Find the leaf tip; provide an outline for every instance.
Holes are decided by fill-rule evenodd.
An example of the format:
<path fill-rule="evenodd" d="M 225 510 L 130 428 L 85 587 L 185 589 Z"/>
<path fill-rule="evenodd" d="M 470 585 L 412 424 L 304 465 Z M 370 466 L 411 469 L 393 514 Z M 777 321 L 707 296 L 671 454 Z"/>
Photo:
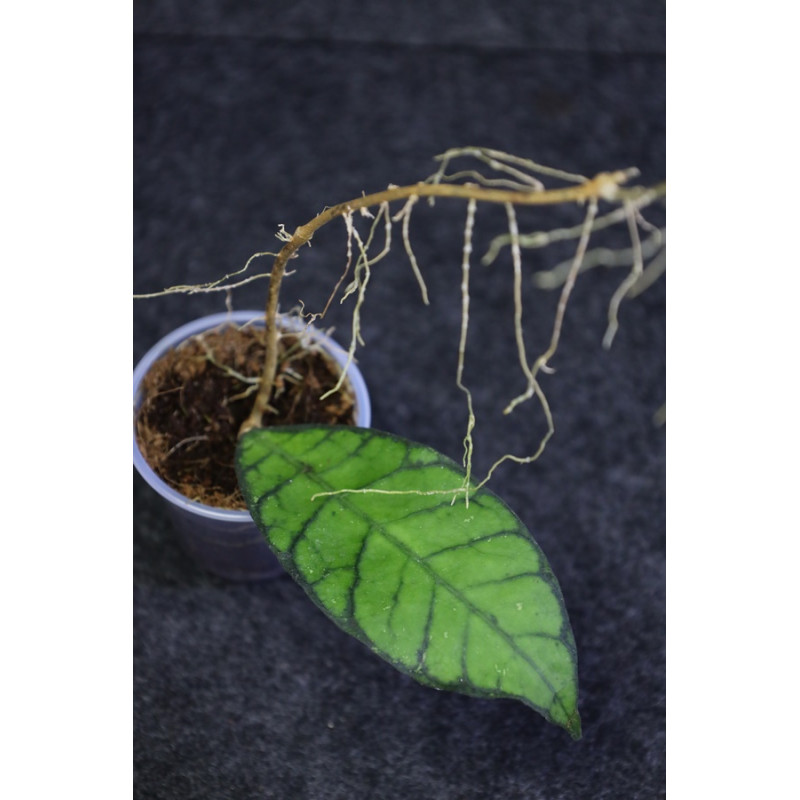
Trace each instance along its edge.
<path fill-rule="evenodd" d="M 582 736 L 582 732 L 580 716 L 576 710 L 565 723 L 564 727 L 574 741 L 580 740 Z"/>

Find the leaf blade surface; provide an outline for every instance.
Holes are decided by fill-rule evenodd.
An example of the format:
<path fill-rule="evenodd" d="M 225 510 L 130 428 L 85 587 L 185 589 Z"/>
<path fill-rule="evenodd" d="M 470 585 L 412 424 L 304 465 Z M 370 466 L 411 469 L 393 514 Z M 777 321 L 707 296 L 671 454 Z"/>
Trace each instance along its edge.
<path fill-rule="evenodd" d="M 400 670 L 426 685 L 484 697 L 510 697 L 529 705 L 577 738 L 581 735 L 577 705 L 577 660 L 574 639 L 558 583 L 543 553 L 519 519 L 496 495 L 484 489 L 471 493 L 468 507 L 460 495 L 453 504 L 451 492 L 463 486 L 464 472 L 456 463 L 425 446 L 374 430 L 345 427 L 292 426 L 252 430 L 241 439 L 237 453 L 238 479 L 252 516 L 287 570 L 330 618 Z"/>

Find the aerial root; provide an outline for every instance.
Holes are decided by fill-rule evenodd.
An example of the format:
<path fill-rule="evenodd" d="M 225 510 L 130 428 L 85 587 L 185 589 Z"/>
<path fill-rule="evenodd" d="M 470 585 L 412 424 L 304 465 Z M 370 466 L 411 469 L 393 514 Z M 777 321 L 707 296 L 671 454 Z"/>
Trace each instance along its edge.
<path fill-rule="evenodd" d="M 398 221 L 402 219 L 402 233 L 405 250 L 409 259 L 415 277 L 418 283 L 420 289 L 423 302 L 425 305 L 429 305 L 429 298 L 427 288 L 416 258 L 410 243 L 409 230 L 411 212 L 419 197 L 416 195 L 412 195 L 401 210 L 393 217 L 393 221 Z"/>
<path fill-rule="evenodd" d="M 463 463 L 465 470 L 464 489 L 469 486 L 471 478 L 473 446 L 472 432 L 476 422 L 474 413 L 472 395 L 469 389 L 463 384 L 463 376 L 469 318 L 470 295 L 469 291 L 470 257 L 472 250 L 472 235 L 477 204 L 474 199 L 469 199 L 464 231 L 462 254 L 462 271 L 461 292 L 462 302 L 461 329 L 459 342 L 456 385 L 466 395 L 468 415 L 467 428 L 463 443 L 464 448 Z M 469 494 L 465 491 L 466 506 L 469 506 Z"/>
<path fill-rule="evenodd" d="M 643 257 L 637 222 L 634 211 L 629 204 L 625 203 L 625 207 L 629 231 L 632 243 L 633 259 L 631 270 L 628 275 L 622 282 L 614 293 L 609 303 L 608 316 L 608 326 L 603 339 L 603 345 L 606 349 L 610 348 L 619 325 L 618 318 L 619 307 L 623 299 L 631 288 L 636 284 L 643 272 Z"/>
<path fill-rule="evenodd" d="M 255 259 L 267 256 L 274 256 L 278 254 L 266 251 L 256 253 L 250 256 L 245 264 L 241 269 L 228 274 L 217 280 L 202 284 L 188 285 L 178 285 L 166 288 L 158 292 L 142 294 L 134 294 L 133 299 L 148 299 L 165 296 L 171 294 L 190 294 L 220 292 L 228 292 L 259 279 L 269 278 L 271 273 L 262 273 L 250 276 L 240 281 L 232 283 L 224 283 L 228 280 L 246 272 Z"/>

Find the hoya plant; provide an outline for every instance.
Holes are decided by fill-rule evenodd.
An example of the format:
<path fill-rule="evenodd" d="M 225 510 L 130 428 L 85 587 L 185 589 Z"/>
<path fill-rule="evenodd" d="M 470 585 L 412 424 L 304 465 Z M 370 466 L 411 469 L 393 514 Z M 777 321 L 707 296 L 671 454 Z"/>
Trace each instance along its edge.
<path fill-rule="evenodd" d="M 620 303 L 647 288 L 665 269 L 665 230 L 645 220 L 643 210 L 665 197 L 665 184 L 648 187 L 628 184 L 639 174 L 632 168 L 588 178 L 485 148 L 458 148 L 438 156 L 438 170 L 419 184 L 396 186 L 329 207 L 291 234 L 281 226 L 278 237 L 284 244 L 277 253 L 256 253 L 240 272 L 203 287 L 175 287 L 164 291 L 228 291 L 259 276 L 240 277 L 256 258 L 273 257 L 265 314 L 266 351 L 251 413 L 239 430 L 235 461 L 237 479 L 251 516 L 285 569 L 332 620 L 402 672 L 429 686 L 490 698 L 511 698 L 526 704 L 579 739 L 577 650 L 562 592 L 544 553 L 515 513 L 487 486 L 496 468 L 507 460 L 526 465 L 540 457 L 554 431 L 553 417 L 540 381 L 557 350 L 570 295 L 580 272 L 599 265 L 624 268 L 624 276 L 609 301 L 604 347 L 610 346 L 617 329 Z M 461 464 L 427 446 L 378 430 L 345 426 L 269 424 L 278 370 L 280 286 L 289 264 L 322 226 L 341 218 L 347 233 L 345 264 L 324 311 L 306 315 L 309 323 L 322 318 L 337 294 L 354 299 L 348 361 L 354 360 L 360 341 L 360 318 L 373 266 L 389 254 L 396 226 L 426 304 L 428 290 L 410 241 L 410 221 L 415 204 L 423 198 L 459 201 L 466 206 L 461 253 L 461 321 L 455 382 L 464 394 L 467 420 Z M 505 414 L 530 400 L 539 404 L 547 429 L 533 453 L 502 453 L 482 479 L 473 474 L 473 433 L 476 423 L 471 393 L 463 378 L 471 304 L 470 281 L 476 208 L 483 203 L 503 206 L 508 224 L 493 240 L 482 262 L 490 263 L 507 248 L 513 265 L 513 306 L 510 315 L 524 390 L 505 405 Z M 574 242 L 573 257 L 535 275 L 539 286 L 561 290 L 548 344 L 533 359 L 528 355 L 523 326 L 523 250 L 543 248 L 554 242 Z M 578 206 L 581 216 L 573 226 L 520 233 L 516 211 L 527 206 Z M 616 249 L 589 246 L 594 232 L 616 225 L 626 225 L 630 246 Z M 453 171 L 455 160 L 471 162 Z M 341 390 L 345 373 L 330 392 Z"/>

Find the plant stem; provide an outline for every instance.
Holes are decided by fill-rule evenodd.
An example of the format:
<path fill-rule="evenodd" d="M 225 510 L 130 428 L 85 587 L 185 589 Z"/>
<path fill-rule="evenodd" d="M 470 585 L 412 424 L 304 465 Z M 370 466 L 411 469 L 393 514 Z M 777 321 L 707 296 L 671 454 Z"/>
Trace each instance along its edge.
<path fill-rule="evenodd" d="M 356 210 L 413 197 L 431 197 L 458 198 L 484 202 L 520 205 L 549 205 L 574 202 L 579 203 L 601 199 L 612 201 L 631 200 L 648 189 L 636 186 L 626 190 L 619 187 L 633 174 L 627 170 L 601 174 L 578 185 L 546 190 L 535 188 L 529 191 L 492 188 L 471 183 L 460 184 L 420 183 L 399 187 L 393 186 L 385 190 L 358 198 L 327 208 L 308 223 L 297 228 L 275 258 L 271 274 L 265 314 L 266 334 L 266 350 L 264 366 L 257 395 L 251 413 L 240 429 L 239 436 L 252 429 L 261 427 L 269 404 L 277 369 L 277 351 L 278 339 L 277 316 L 280 287 L 288 262 L 302 246 L 310 241 L 316 231 L 332 220 Z"/>

